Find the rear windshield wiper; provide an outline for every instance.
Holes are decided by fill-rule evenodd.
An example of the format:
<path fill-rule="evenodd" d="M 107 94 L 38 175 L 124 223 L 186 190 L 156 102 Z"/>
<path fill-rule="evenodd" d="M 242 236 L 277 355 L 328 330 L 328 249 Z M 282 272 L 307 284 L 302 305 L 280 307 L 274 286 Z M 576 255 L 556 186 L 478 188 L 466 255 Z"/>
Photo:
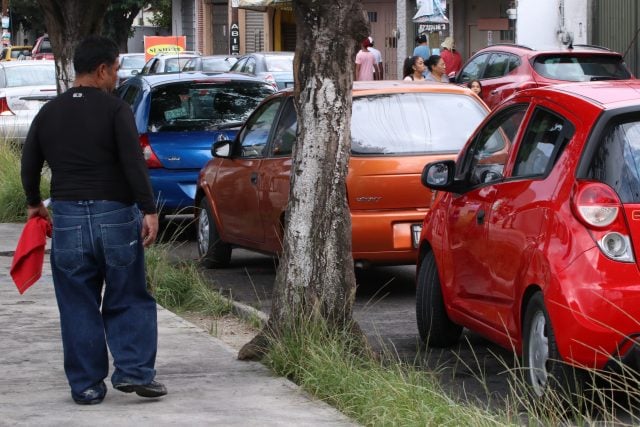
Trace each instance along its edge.
<path fill-rule="evenodd" d="M 615 80 L 625 80 L 625 78 L 612 76 L 591 76 L 590 79 L 590 81 L 596 81 Z"/>

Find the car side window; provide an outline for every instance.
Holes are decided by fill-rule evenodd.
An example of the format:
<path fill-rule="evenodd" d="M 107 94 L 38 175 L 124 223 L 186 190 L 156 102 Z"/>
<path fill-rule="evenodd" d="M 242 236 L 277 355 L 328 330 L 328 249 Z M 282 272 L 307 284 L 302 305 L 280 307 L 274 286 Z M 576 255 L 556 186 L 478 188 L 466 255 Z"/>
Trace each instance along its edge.
<path fill-rule="evenodd" d="M 271 128 L 277 116 L 280 106 L 282 102 L 282 98 L 278 98 L 262 105 L 247 121 L 246 125 L 239 136 L 240 151 L 239 156 L 243 158 L 249 158 L 262 157 L 269 138 Z"/>
<path fill-rule="evenodd" d="M 510 108 L 495 117 L 482 128 L 461 159 L 461 167 L 456 178 L 462 180 L 468 179 L 470 185 L 475 186 L 502 180 L 504 175 L 504 167 L 514 140 L 525 115 L 528 105 L 524 104 Z"/>
<path fill-rule="evenodd" d="M 553 113 L 543 109 L 538 109 L 534 114 L 525 132 L 522 142 L 519 147 L 514 167 L 513 176 L 542 176 L 548 173 L 559 156 L 559 154 L 573 135 L 575 129 L 569 122 Z"/>
<path fill-rule="evenodd" d="M 274 134 L 272 146 L 272 151 L 274 156 L 287 156 L 291 155 L 296 138 L 297 124 L 297 117 L 293 101 L 290 96 L 284 107 Z"/>
<path fill-rule="evenodd" d="M 149 73 L 151 74 L 158 73 L 158 70 L 160 62 L 158 59 L 155 59 L 153 63 L 151 65 L 149 69 Z"/>
<path fill-rule="evenodd" d="M 183 69 L 183 71 L 195 71 L 196 69 L 196 65 L 198 58 L 193 58 L 186 63 Z"/>
<path fill-rule="evenodd" d="M 493 78 L 502 77 L 507 73 L 509 62 L 511 55 L 504 53 L 493 53 L 488 60 L 486 68 L 482 78 L 486 79 Z"/>
<path fill-rule="evenodd" d="M 470 61 L 464 68 L 461 72 L 460 77 L 458 81 L 459 83 L 466 82 L 476 79 L 480 79 L 484 72 L 487 61 L 489 54 L 484 54 L 478 56 Z"/>
<path fill-rule="evenodd" d="M 243 70 L 246 73 L 251 74 L 255 74 L 256 68 L 256 60 L 253 58 L 249 58 Z"/>
<path fill-rule="evenodd" d="M 232 71 L 236 71 L 243 72 L 243 69 L 245 64 L 247 60 L 246 58 L 238 60 L 231 68 Z"/>
<path fill-rule="evenodd" d="M 141 90 L 141 88 L 137 86 L 128 86 L 128 88 L 122 97 L 122 99 L 126 102 L 131 106 L 133 106 L 138 97 L 139 94 Z"/>

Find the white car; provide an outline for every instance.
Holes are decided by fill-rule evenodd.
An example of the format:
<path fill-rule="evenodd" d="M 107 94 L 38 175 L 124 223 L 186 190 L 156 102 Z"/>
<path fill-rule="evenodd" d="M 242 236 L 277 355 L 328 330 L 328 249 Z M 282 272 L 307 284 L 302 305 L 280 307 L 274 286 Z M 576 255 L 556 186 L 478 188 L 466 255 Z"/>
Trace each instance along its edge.
<path fill-rule="evenodd" d="M 168 54 L 160 53 L 149 59 L 142 69 L 141 74 L 146 75 L 151 74 L 172 73 L 181 72 L 186 63 L 192 58 L 202 56 L 198 53 L 189 51 L 185 51 L 178 53 L 174 53 Z"/>
<path fill-rule="evenodd" d="M 118 77 L 117 85 L 118 87 L 123 83 L 129 78 L 133 77 L 141 71 L 145 64 L 145 53 L 126 53 L 124 54 L 120 54 L 118 58 L 119 64 L 119 69 L 117 73 Z"/>
<path fill-rule="evenodd" d="M 38 61 L 20 61 L 0 62 L 0 136 L 1 140 L 14 139 L 23 144 L 26 137 L 28 130 L 33 119 L 43 105 L 57 95 L 54 61 L 48 60 Z"/>

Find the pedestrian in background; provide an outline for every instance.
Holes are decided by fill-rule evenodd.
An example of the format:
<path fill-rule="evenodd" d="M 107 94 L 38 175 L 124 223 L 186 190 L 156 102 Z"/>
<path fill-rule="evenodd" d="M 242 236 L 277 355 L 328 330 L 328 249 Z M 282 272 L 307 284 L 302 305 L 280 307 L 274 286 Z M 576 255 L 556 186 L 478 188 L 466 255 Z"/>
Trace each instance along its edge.
<path fill-rule="evenodd" d="M 480 81 L 476 79 L 473 79 L 467 83 L 467 87 L 472 91 L 479 97 L 482 99 L 482 86 Z"/>
<path fill-rule="evenodd" d="M 427 67 L 429 71 L 425 77 L 428 80 L 438 82 L 448 83 L 449 80 L 446 74 L 446 66 L 443 59 L 438 55 L 431 55 L 426 62 Z"/>
<path fill-rule="evenodd" d="M 370 81 L 374 80 L 374 70 L 376 66 L 375 57 L 369 49 L 371 43 L 368 37 L 361 42 L 361 50 L 357 53 L 355 63 L 356 63 L 355 76 L 355 80 L 360 81 Z"/>
<path fill-rule="evenodd" d="M 381 52 L 376 48 L 374 46 L 374 41 L 372 37 L 368 37 L 370 42 L 369 51 L 374 55 L 375 59 L 374 76 L 374 80 L 384 80 L 383 64 Z"/>
<path fill-rule="evenodd" d="M 445 63 L 448 77 L 453 78 L 458 74 L 462 67 L 462 59 L 460 54 L 455 48 L 455 43 L 453 37 L 448 37 L 441 43 L 442 50 L 440 54 Z"/>
<path fill-rule="evenodd" d="M 408 81 L 425 81 L 424 73 L 426 69 L 423 59 L 419 56 L 412 56 L 405 59 L 403 66 L 403 80 Z"/>
<path fill-rule="evenodd" d="M 430 50 L 428 44 L 428 40 L 426 34 L 420 34 L 416 39 L 416 43 L 419 45 L 415 47 L 413 52 L 413 56 L 418 56 L 422 57 L 424 62 L 426 62 L 430 55 Z"/>
<path fill-rule="evenodd" d="M 98 404 L 108 392 L 104 382 L 109 370 L 107 343 L 115 362 L 111 381 L 114 388 L 126 393 L 134 392 L 142 397 L 159 397 L 167 393 L 164 385 L 154 381 L 157 344 L 157 317 L 155 300 L 147 291 L 144 263 L 144 249 L 155 241 L 158 229 L 158 218 L 146 165 L 138 141 L 138 135 L 132 111 L 128 104 L 111 94 L 117 84 L 118 46 L 105 37 L 89 36 L 77 46 L 73 60 L 76 77 L 73 87 L 44 105 L 33 121 L 23 147 L 21 176 L 28 203 L 28 217 L 40 216 L 48 218 L 48 212 L 41 201 L 39 189 L 40 175 L 45 160 L 52 173 L 51 186 L 53 221 L 51 264 L 55 292 L 60 315 L 65 371 L 74 401 L 79 404 Z"/>

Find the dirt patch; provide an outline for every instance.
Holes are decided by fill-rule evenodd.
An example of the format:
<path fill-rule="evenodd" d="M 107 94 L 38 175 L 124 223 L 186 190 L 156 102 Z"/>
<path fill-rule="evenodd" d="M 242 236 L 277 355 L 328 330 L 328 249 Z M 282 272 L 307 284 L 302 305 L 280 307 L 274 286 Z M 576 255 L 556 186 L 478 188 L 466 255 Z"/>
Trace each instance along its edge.
<path fill-rule="evenodd" d="M 229 315 L 217 318 L 211 316 L 207 316 L 197 313 L 182 313 L 181 317 L 203 329 L 213 336 L 218 338 L 234 349 L 239 350 L 245 344 L 251 340 L 260 331 L 235 316 Z"/>

